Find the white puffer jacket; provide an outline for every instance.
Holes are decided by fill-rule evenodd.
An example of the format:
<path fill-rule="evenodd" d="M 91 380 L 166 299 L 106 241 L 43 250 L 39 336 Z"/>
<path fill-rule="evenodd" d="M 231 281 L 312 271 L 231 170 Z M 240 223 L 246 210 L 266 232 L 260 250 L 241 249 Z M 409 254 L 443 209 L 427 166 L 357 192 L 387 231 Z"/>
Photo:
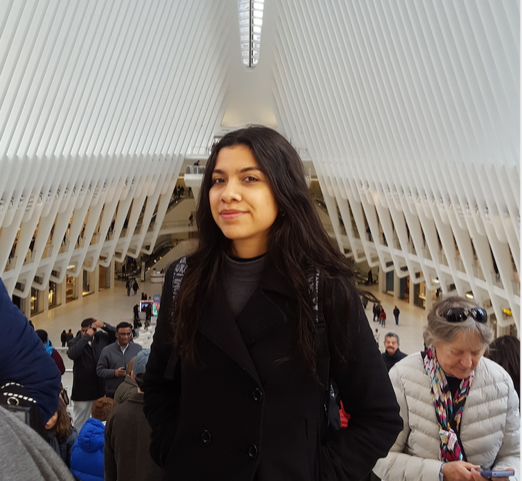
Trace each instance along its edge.
<path fill-rule="evenodd" d="M 487 468 L 514 468 L 516 473 L 509 481 L 519 481 L 520 457 L 520 422 L 518 398 L 511 379 L 507 372 L 497 364 L 486 358 L 482 358 L 477 366 L 474 379 L 462 415 L 460 436 L 468 462 Z M 438 481 L 441 463 L 438 459 L 440 448 L 439 430 L 433 405 L 429 378 L 425 372 L 421 353 L 414 353 L 396 364 L 390 371 L 390 376 L 400 408 L 400 413 L 404 422 L 404 427 L 386 458 L 379 459 L 373 471 L 384 481 Z"/>

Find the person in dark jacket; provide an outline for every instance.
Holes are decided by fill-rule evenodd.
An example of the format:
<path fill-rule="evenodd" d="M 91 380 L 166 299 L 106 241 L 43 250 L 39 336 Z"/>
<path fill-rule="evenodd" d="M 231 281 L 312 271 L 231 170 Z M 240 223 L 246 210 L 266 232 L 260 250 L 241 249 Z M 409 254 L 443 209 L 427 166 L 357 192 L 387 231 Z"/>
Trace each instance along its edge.
<path fill-rule="evenodd" d="M 70 341 L 74 338 L 74 334 L 73 334 L 71 329 L 70 328 L 66 334 L 66 344 L 68 345 Z"/>
<path fill-rule="evenodd" d="M 95 401 L 92 409 L 91 416 L 84 424 L 72 449 L 71 462 L 71 470 L 74 475 L 82 481 L 104 481 L 104 452 L 105 424 L 111 411 L 117 403 L 112 399 L 107 397 L 103 397 Z"/>
<path fill-rule="evenodd" d="M 42 342 L 43 346 L 46 351 L 51 357 L 55 362 L 62 376 L 65 372 L 65 366 L 63 360 L 61 356 L 55 348 L 50 344 L 50 340 L 48 339 L 48 335 L 46 331 L 41 329 L 35 331 L 38 336 Z"/>
<path fill-rule="evenodd" d="M 105 433 L 105 481 L 131 480 L 136 481 L 166 481 L 167 477 L 165 471 L 155 464 L 149 453 L 151 429 L 143 412 L 143 392 L 140 388 L 143 384 L 143 376 L 149 356 L 150 349 L 144 349 L 137 354 L 133 367 L 134 375 L 139 388 L 125 402 L 114 407 L 107 422 Z"/>
<path fill-rule="evenodd" d="M 103 379 L 98 378 L 96 371 L 97 362 L 103 349 L 115 341 L 115 328 L 95 318 L 89 318 L 82 321 L 80 333 L 70 342 L 67 354 L 70 359 L 74 361 L 73 370 L 73 384 L 71 398 L 74 402 L 74 411 L 73 424 L 79 431 L 89 417 L 95 400 L 104 396 L 105 387 Z"/>
<path fill-rule="evenodd" d="M 400 324 L 399 323 L 399 319 L 400 311 L 397 306 L 394 306 L 393 313 L 395 320 L 396 325 Z"/>
<path fill-rule="evenodd" d="M 174 263 L 167 270 L 159 318 L 144 379 L 144 411 L 152 428 L 151 456 L 167 471 L 168 479 L 245 481 L 300 480 L 357 480 L 368 474 L 378 458 L 386 456 L 402 427 L 398 404 L 360 301 L 355 282 L 342 253 L 334 248 L 322 225 L 309 192 L 301 160 L 293 147 L 279 133 L 264 127 L 250 127 L 227 134 L 213 149 L 204 174 L 196 217 L 199 245 L 193 254 Z M 327 424 L 324 406 L 329 397 L 330 380 L 338 386 L 338 396 L 350 418 L 347 428 L 335 430 Z M 311 280 L 319 295 L 317 304 L 312 300 L 308 272 L 320 273 Z M 317 320 L 314 304 L 322 307 L 327 331 Z M 176 276 L 184 271 L 182 281 Z"/>
<path fill-rule="evenodd" d="M 397 334 L 392 332 L 388 332 L 385 337 L 384 341 L 384 345 L 385 351 L 382 355 L 383 360 L 386 366 L 388 372 L 398 362 L 408 356 L 400 350 L 400 340 Z"/>
<path fill-rule="evenodd" d="M 136 279 L 134 279 L 134 281 L 132 285 L 133 293 L 135 295 L 137 294 L 139 287 L 139 286 Z"/>
<path fill-rule="evenodd" d="M 0 337 L 0 386 L 11 381 L 16 382 L 24 386 L 37 402 L 43 425 L 54 415 L 58 407 L 58 401 L 61 384 L 61 376 L 55 362 L 44 349 L 41 341 L 30 325 L 27 319 L 18 308 L 12 302 L 2 280 L 0 278 L 0 323 L 2 335 Z"/>
<path fill-rule="evenodd" d="M 67 334 L 65 330 L 66 329 L 64 329 L 61 334 L 60 340 L 61 340 L 62 347 L 65 347 L 67 343 Z"/>

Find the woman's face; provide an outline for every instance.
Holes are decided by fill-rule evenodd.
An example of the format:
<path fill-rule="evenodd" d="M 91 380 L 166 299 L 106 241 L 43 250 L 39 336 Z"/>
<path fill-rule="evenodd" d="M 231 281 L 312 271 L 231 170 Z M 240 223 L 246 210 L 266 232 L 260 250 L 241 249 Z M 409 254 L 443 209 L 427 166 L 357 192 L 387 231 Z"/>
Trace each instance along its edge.
<path fill-rule="evenodd" d="M 478 333 L 476 332 L 460 332 L 451 343 L 446 343 L 441 342 L 434 345 L 439 363 L 444 372 L 459 379 L 466 379 L 476 367 L 481 358 L 485 352 L 485 348 Z"/>
<path fill-rule="evenodd" d="M 243 145 L 238 145 L 230 147 L 224 147 L 219 151 L 212 175 L 212 186 L 209 192 L 209 199 L 213 218 L 225 236 L 232 241 L 232 255 L 241 258 L 252 258 L 266 253 L 268 244 L 268 233 L 278 214 L 278 207 L 267 178 L 260 168 L 249 148 Z"/>
<path fill-rule="evenodd" d="M 57 422 L 58 418 L 58 410 L 47 422 L 45 425 L 45 429 L 49 430 L 53 429 Z"/>

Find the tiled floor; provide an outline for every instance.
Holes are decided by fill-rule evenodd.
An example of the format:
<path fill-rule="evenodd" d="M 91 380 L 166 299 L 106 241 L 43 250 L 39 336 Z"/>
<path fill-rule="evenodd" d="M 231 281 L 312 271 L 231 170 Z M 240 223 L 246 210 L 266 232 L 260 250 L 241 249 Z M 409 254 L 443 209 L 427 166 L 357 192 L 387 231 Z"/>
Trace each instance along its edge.
<path fill-rule="evenodd" d="M 72 329 L 74 335 L 80 328 L 81 321 L 88 317 L 96 317 L 115 326 L 122 321 L 133 321 L 133 306 L 139 301 L 141 292 L 145 291 L 148 295 L 161 294 L 162 284 L 153 284 L 149 282 L 140 282 L 141 290 L 136 296 L 127 297 L 124 282 L 116 281 L 115 287 L 83 298 L 53 309 L 46 313 L 31 318 L 36 328 L 45 329 L 48 333 L 53 344 L 61 353 L 68 371 L 64 374 L 63 381 L 64 386 L 72 387 L 72 362 L 66 357 L 66 349 L 60 349 L 60 335 L 63 329 Z M 421 350 L 423 346 L 422 331 L 426 321 L 426 315 L 424 310 L 401 301 L 396 302 L 401 312 L 398 326 L 395 325 L 392 312 L 395 304 L 394 298 L 386 294 L 379 294 L 377 286 L 375 285 L 368 289 L 380 299 L 388 317 L 386 327 L 382 329 L 377 322 L 372 322 L 372 303 L 368 304 L 366 312 L 372 330 L 379 329 L 380 335 L 380 347 L 382 352 L 385 332 L 393 331 L 399 335 L 401 342 L 401 350 L 407 354 Z M 142 330 L 139 336 L 135 341 L 146 347 L 150 347 L 153 327 L 147 332 Z"/>

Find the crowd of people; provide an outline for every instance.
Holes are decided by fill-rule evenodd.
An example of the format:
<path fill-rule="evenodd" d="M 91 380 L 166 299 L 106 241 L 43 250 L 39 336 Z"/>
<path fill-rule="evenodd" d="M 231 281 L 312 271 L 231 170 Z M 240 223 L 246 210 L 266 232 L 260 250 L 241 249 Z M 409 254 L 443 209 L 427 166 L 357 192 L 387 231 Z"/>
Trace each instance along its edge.
<path fill-rule="evenodd" d="M 131 341 L 131 324 L 123 321 L 114 327 L 93 317 L 82 321 L 78 334 L 68 342 L 67 355 L 73 362 L 73 384 L 70 398 L 61 384 L 61 377 L 65 371 L 63 358 L 52 345 L 46 331 L 34 329 L 17 307 L 13 305 L 0 278 L 0 320 L 5 334 L 1 351 L 2 360 L 0 408 L 0 444 L 1 448 L 0 480 L 78 480 L 85 481 L 167 479 L 149 455 L 150 428 L 143 412 L 143 393 L 140 389 L 150 351 Z M 28 407 L 22 421 L 19 415 L 23 402 L 36 408 Z M 16 406 L 11 401 L 17 397 Z"/>
<path fill-rule="evenodd" d="M 385 481 L 484 481 L 491 477 L 490 470 L 509 472 L 498 480 L 519 481 L 520 444 L 519 344 L 500 338 L 494 342 L 486 311 L 465 297 L 445 297 L 428 312 L 422 352 L 402 353 L 398 334 L 386 332 L 381 353 L 365 313 L 355 282 L 342 254 L 333 249 L 309 193 L 303 166 L 295 149 L 279 133 L 261 126 L 229 132 L 214 146 L 204 174 L 195 219 L 199 233 L 196 251 L 172 264 L 166 272 L 159 315 L 150 351 L 132 341 L 132 324 L 125 321 L 113 326 L 94 317 L 83 320 L 78 334 L 67 342 L 67 356 L 73 361 L 72 414 L 68 415 L 68 397 L 60 383 L 62 361 L 44 330 L 35 332 L 0 284 L 0 318 L 4 333 L 0 343 L 1 386 L 17 383 L 29 393 L 41 430 L 25 425 L 6 404 L 0 411 L 0 479 L 114 480 L 297 480 L 304 481 L 381 479 Z M 373 320 L 385 327 L 385 310 L 376 303 Z M 400 313 L 396 305 L 393 313 L 398 326 Z"/>

